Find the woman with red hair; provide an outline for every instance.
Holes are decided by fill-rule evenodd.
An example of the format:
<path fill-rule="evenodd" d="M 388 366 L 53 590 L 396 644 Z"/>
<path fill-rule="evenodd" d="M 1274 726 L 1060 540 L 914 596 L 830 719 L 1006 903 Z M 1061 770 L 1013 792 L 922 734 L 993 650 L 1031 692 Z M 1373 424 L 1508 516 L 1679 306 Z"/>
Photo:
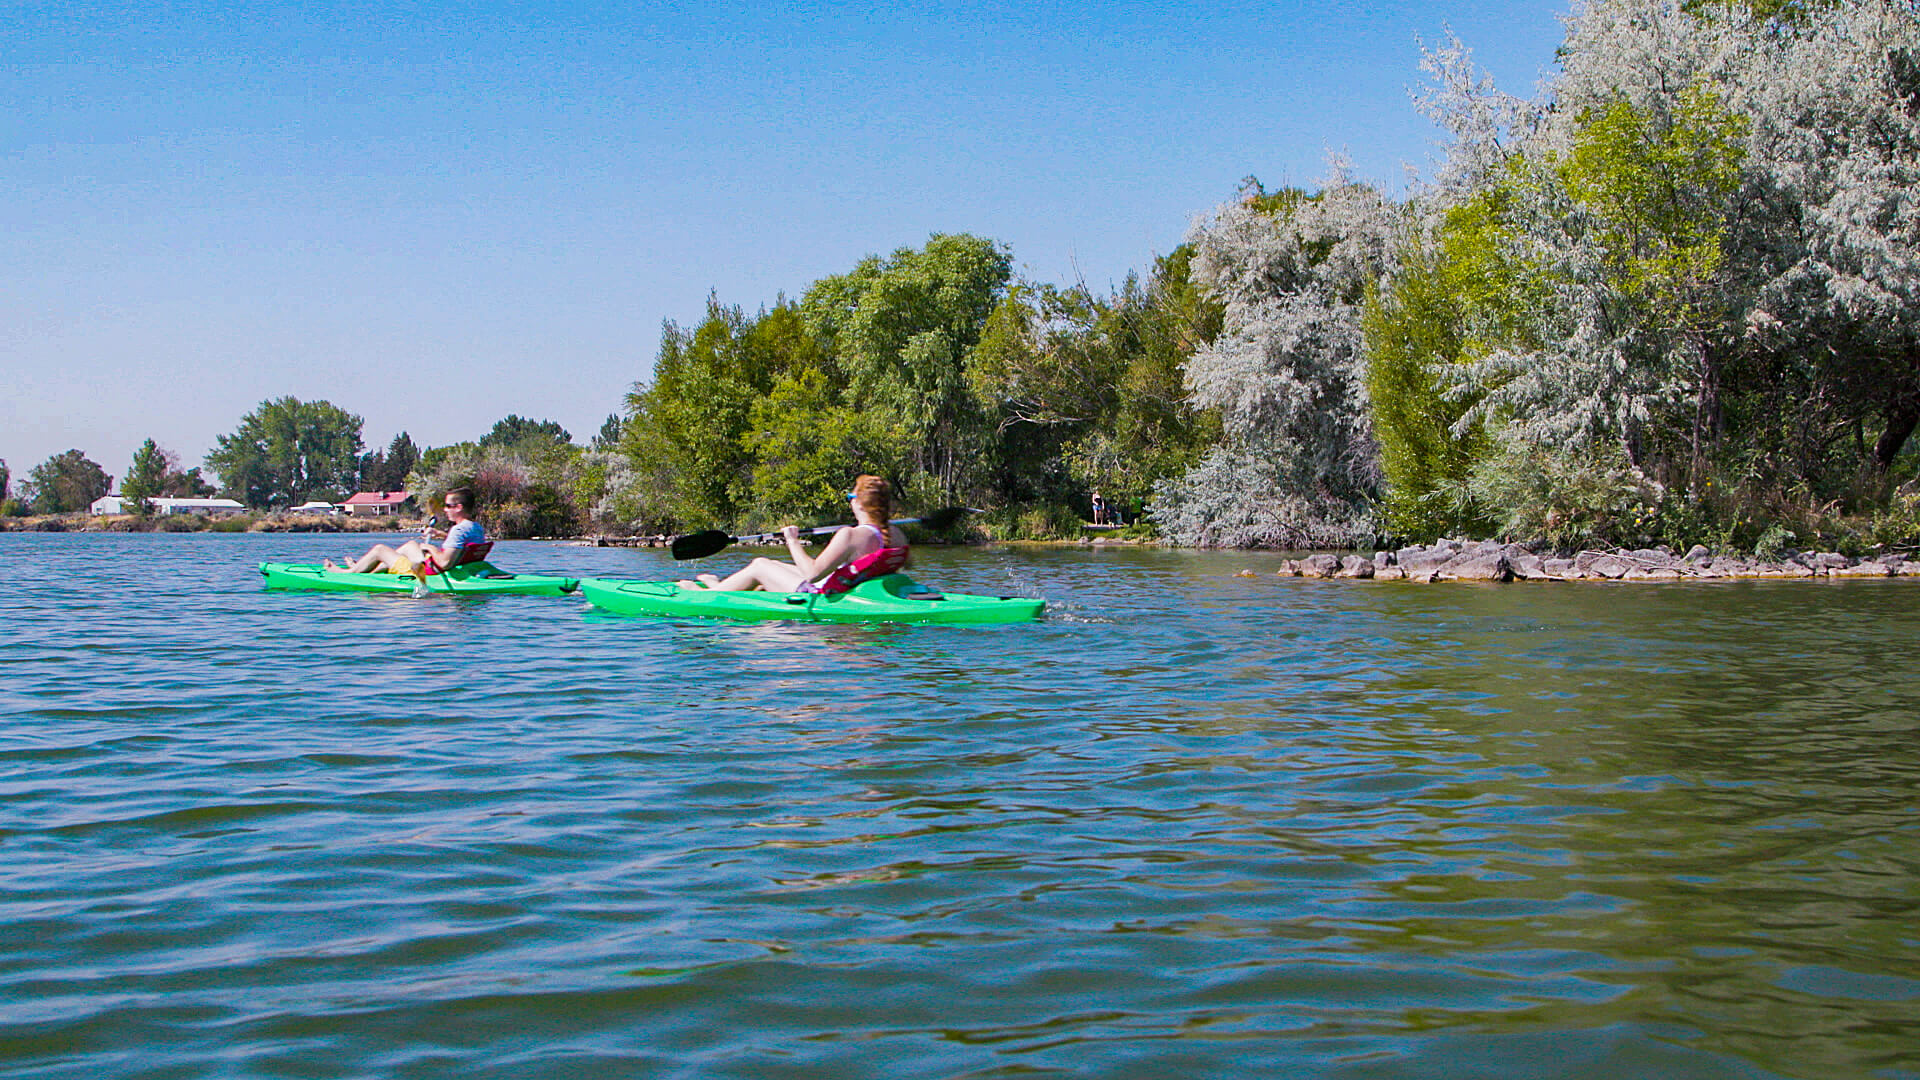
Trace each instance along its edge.
<path fill-rule="evenodd" d="M 848 496 L 857 524 L 838 529 L 818 556 L 810 556 L 801 541 L 799 528 L 790 524 L 781 531 L 793 560 L 789 563 L 761 556 L 725 579 L 712 574 L 700 574 L 697 581 L 680 581 L 681 588 L 705 588 L 722 591 L 839 592 L 866 578 L 904 568 L 908 559 L 907 539 L 900 529 L 890 523 L 891 487 L 881 476 L 861 475 Z"/>

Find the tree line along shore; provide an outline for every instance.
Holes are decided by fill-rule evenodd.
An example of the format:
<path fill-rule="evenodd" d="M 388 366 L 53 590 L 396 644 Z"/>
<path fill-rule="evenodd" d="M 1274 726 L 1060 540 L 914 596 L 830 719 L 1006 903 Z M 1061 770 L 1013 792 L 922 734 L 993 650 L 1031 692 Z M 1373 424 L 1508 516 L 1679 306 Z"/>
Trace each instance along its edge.
<path fill-rule="evenodd" d="M 192 470 L 148 440 L 119 483 L 136 498 L 217 491 L 260 511 L 357 491 L 474 489 L 497 536 L 662 535 L 714 527 L 743 532 L 842 518 L 846 485 L 860 471 L 888 476 L 908 511 L 978 506 L 969 535 L 997 539 L 1079 539 L 1095 492 L 1130 523 L 1128 537 L 1186 546 L 1393 552 L 1450 535 L 1521 541 L 1541 558 L 1699 548 L 1792 571 L 1779 553 L 1806 549 L 1860 562 L 1916 550 L 1920 521 L 1920 202 L 1920 19 L 1903 0 L 1593 0 L 1571 13 L 1555 71 L 1532 98 L 1501 92 L 1453 39 L 1418 57 L 1430 79 L 1417 104 L 1449 138 L 1435 174 L 1396 195 L 1334 164 L 1318 187 L 1271 190 L 1254 179 L 1198 220 L 1181 246 L 1113 288 L 1027 281 L 1004 244 L 949 233 L 860 263 L 752 310 L 714 298 L 690 324 L 666 323 L 651 369 L 583 445 L 554 422 L 509 416 L 469 443 L 421 448 L 405 433 L 368 452 L 358 417 L 327 401 L 265 401 Z M 75 449 L 37 466 L 12 493 L 0 462 L 0 513 L 59 513 L 112 478 Z"/>

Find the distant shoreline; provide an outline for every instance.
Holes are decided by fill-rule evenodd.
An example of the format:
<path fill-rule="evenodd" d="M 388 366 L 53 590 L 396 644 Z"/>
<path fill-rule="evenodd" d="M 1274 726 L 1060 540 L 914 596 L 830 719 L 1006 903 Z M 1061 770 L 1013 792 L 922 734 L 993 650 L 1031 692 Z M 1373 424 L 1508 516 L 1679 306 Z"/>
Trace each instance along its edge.
<path fill-rule="evenodd" d="M 0 532 L 79 533 L 179 533 L 191 532 L 244 533 L 391 533 L 417 531 L 425 518 L 358 518 L 347 516 L 268 514 L 239 514 L 217 515 L 189 514 L 159 516 L 63 514 L 0 518 Z"/>

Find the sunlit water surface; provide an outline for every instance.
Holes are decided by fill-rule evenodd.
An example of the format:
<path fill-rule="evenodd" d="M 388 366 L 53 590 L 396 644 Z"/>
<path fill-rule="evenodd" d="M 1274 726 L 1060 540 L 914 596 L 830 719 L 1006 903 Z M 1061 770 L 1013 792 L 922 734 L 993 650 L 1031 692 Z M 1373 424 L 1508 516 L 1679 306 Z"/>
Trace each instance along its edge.
<path fill-rule="evenodd" d="M 1920 582 L 1435 586 L 1279 579 L 1271 555 L 1080 549 L 922 550 L 917 576 L 949 590 L 1046 596 L 1045 621 L 1004 627 L 749 625 L 609 617 L 569 599 L 372 596 L 263 592 L 255 563 L 346 554 L 366 541 L 319 536 L 9 534 L 0 552 L 0 1075 L 37 1078 L 244 1077 L 1900 1077 L 1920 1077 L 1920 614 Z M 676 571 L 662 552 L 503 542 L 494 561 L 521 570 L 656 579 Z"/>

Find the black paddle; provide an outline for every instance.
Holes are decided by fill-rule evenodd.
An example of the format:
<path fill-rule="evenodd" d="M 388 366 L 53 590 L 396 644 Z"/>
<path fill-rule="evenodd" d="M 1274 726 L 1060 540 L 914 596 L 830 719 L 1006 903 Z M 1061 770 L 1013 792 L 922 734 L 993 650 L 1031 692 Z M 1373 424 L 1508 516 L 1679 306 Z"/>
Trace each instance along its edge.
<path fill-rule="evenodd" d="M 743 537 L 731 535 L 719 530 L 709 530 L 675 537 L 669 546 L 674 560 L 698 559 L 716 554 L 731 545 L 746 539 L 777 536 L 777 533 L 747 534 Z M 965 506 L 949 506 L 917 518 L 891 519 L 894 524 L 918 523 L 936 531 L 948 528 L 962 516 L 975 511 Z M 802 535 L 817 536 L 834 532 L 843 526 L 831 525 L 805 530 Z"/>

